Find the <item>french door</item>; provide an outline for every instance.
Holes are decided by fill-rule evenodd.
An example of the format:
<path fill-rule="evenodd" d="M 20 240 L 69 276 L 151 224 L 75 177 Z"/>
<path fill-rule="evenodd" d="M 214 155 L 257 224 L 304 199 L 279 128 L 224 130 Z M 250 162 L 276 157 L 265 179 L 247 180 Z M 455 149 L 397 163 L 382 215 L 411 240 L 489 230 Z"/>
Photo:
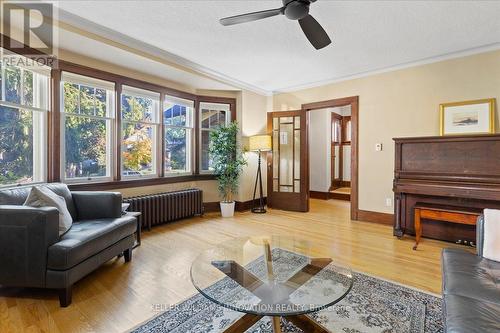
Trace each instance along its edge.
<path fill-rule="evenodd" d="M 268 113 L 268 132 L 272 137 L 272 150 L 267 156 L 267 167 L 268 181 L 267 202 L 269 207 L 277 209 L 306 212 L 309 210 L 309 182 L 307 178 L 308 166 L 306 153 L 307 143 L 307 132 L 306 113 L 301 111 L 288 111 L 284 112 L 274 112 Z"/>

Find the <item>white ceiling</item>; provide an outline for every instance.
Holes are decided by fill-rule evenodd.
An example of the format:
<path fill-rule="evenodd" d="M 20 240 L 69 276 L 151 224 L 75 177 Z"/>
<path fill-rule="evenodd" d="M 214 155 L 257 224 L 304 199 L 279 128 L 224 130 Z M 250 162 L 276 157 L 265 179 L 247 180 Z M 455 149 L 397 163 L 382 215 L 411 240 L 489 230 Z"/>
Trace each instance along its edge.
<path fill-rule="evenodd" d="M 448 56 L 465 51 L 469 52 L 500 48 L 500 1 L 341 1 L 319 0 L 311 6 L 311 13 L 323 26 L 331 36 L 333 44 L 319 51 L 311 46 L 301 31 L 298 23 L 281 16 L 224 28 L 218 21 L 222 17 L 282 6 L 280 0 L 245 1 L 212 1 L 208 0 L 190 1 L 60 1 L 56 4 L 63 10 L 59 19 L 110 38 L 127 42 L 131 45 L 191 67 L 215 77 L 224 79 L 232 85 L 266 92 L 279 91 L 318 84 L 416 62 L 429 61 L 436 57 Z M 104 49 L 93 49 L 87 45 L 87 52 L 97 57 L 114 57 Z M 62 40 L 61 47 L 70 49 L 81 48 L 80 43 Z"/>

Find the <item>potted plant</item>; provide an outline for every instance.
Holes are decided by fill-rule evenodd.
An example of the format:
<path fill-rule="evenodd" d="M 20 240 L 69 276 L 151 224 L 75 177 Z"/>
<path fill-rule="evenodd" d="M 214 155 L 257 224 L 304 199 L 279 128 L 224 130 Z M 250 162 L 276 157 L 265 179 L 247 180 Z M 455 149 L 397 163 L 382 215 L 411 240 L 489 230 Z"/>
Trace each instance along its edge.
<path fill-rule="evenodd" d="M 233 217 L 235 204 L 233 197 L 237 192 L 239 184 L 239 178 L 242 172 L 243 166 L 247 164 L 237 141 L 237 135 L 239 130 L 237 122 L 233 122 L 225 126 L 221 126 L 210 133 L 210 138 L 211 142 L 209 151 L 213 169 L 218 181 L 218 190 L 222 200 L 220 203 L 221 211 L 223 217 Z"/>

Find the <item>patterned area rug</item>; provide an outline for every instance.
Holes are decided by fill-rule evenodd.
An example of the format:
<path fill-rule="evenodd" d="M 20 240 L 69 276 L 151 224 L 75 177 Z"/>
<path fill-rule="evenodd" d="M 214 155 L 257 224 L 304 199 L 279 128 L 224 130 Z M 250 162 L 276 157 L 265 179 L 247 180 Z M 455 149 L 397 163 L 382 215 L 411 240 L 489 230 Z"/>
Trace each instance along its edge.
<path fill-rule="evenodd" d="M 339 303 L 331 307 L 309 315 L 314 319 L 332 332 L 353 333 L 436 333 L 443 332 L 441 305 L 441 299 L 432 295 L 396 284 L 359 273 L 353 273 L 354 284 L 350 293 Z M 159 333 L 215 333 L 222 332 L 244 314 L 216 305 L 202 295 L 198 294 L 175 306 L 136 328 L 131 332 L 136 333 L 154 332 Z M 280 249 L 273 249 L 273 265 L 279 266 L 280 259 L 285 263 L 294 260 L 306 263 L 308 258 Z M 234 281 L 226 278 L 209 287 L 220 293 L 221 297 L 234 297 Z M 269 318 L 264 317 L 245 333 L 272 333 L 272 325 Z M 266 273 L 261 271 L 263 257 L 247 265 L 247 269 L 258 276 Z M 281 324 L 283 332 L 292 333 L 300 333 L 304 332 L 282 318 Z M 328 286 L 323 286 L 322 293 L 328 293 Z M 278 258 L 276 263 L 274 258 Z"/>

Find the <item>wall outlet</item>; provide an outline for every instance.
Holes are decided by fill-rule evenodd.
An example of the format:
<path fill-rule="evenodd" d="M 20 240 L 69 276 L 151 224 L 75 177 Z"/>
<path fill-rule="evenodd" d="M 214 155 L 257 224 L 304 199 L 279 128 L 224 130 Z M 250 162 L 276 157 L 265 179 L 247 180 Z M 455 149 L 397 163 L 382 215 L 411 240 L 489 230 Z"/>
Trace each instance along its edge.
<path fill-rule="evenodd" d="M 383 146 L 382 143 L 376 143 L 375 146 L 375 150 L 377 151 L 381 151 L 383 150 Z"/>
<path fill-rule="evenodd" d="M 391 207 L 392 205 L 392 198 L 386 198 L 386 199 L 385 203 L 387 207 Z"/>

